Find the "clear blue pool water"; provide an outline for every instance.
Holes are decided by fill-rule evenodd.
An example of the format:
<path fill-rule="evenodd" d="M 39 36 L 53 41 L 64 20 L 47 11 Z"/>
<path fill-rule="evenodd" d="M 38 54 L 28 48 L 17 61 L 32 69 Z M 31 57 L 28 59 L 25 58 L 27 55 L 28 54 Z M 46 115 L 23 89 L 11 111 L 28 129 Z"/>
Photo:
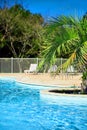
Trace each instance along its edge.
<path fill-rule="evenodd" d="M 87 130 L 87 98 L 77 97 L 56 96 L 54 96 L 44 95 L 40 94 L 40 90 L 45 88 L 44 86 L 26 85 L 15 82 L 15 80 L 4 79 L 1 79 L 0 82 L 0 130 Z"/>

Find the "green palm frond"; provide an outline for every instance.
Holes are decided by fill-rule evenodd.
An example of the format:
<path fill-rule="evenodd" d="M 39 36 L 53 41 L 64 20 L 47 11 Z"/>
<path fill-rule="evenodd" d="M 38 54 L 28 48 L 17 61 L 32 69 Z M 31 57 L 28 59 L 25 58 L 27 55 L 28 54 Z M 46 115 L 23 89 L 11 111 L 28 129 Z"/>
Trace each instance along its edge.
<path fill-rule="evenodd" d="M 63 26 L 68 25 L 69 26 L 73 26 L 77 25 L 80 21 L 80 20 L 77 16 L 76 20 L 74 17 L 70 16 L 58 16 L 57 18 L 53 18 L 50 22 L 52 24 L 56 26 Z"/>
<path fill-rule="evenodd" d="M 83 64 L 87 64 L 87 41 L 83 43 L 80 49 L 79 53 L 81 53 L 80 56 L 78 56 L 79 61 Z"/>
<path fill-rule="evenodd" d="M 67 54 L 68 54 L 68 60 L 63 64 L 62 68 L 65 70 L 66 70 L 66 68 L 76 60 L 78 65 L 82 65 L 87 64 L 87 32 L 85 31 L 87 28 L 87 22 L 82 22 L 82 20 L 77 17 L 75 18 L 71 16 L 60 16 L 56 18 L 52 18 L 52 19 L 49 24 L 47 28 L 47 34 L 46 32 L 48 42 L 50 42 L 49 46 L 47 48 L 44 52 L 43 58 L 44 56 L 43 64 L 48 64 L 48 66 L 52 65 L 56 60 L 56 58 L 63 56 Z M 58 67 L 58 71 L 60 69 L 61 67 Z"/>
<path fill-rule="evenodd" d="M 68 59 L 67 61 L 62 64 L 62 68 L 61 66 L 58 67 L 57 72 L 58 73 L 60 69 L 64 70 L 65 72 L 67 68 L 75 61 L 76 57 L 76 51 L 74 51 Z"/>

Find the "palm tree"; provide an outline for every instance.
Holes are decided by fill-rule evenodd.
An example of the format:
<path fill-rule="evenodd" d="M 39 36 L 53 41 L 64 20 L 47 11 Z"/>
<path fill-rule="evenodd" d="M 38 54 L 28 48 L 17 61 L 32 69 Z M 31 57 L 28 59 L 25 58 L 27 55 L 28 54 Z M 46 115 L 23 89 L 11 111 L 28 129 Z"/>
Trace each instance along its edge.
<path fill-rule="evenodd" d="M 85 66 L 86 68 L 87 62 L 87 20 L 84 16 L 84 18 L 79 18 L 77 17 L 75 18 L 71 16 L 60 16 L 56 18 L 54 18 L 52 19 L 49 24 L 47 28 L 47 41 L 49 42 L 48 46 L 43 53 L 44 54 L 43 56 L 44 58 L 40 65 L 40 68 L 43 64 L 47 64 L 45 65 L 50 66 L 56 62 L 56 58 L 61 57 L 65 57 L 69 58 L 67 60 L 62 66 L 62 67 L 65 71 L 67 67 L 75 61 L 77 61 L 77 64 L 82 67 L 83 66 Z M 58 67 L 58 71 L 60 68 L 61 67 Z"/>

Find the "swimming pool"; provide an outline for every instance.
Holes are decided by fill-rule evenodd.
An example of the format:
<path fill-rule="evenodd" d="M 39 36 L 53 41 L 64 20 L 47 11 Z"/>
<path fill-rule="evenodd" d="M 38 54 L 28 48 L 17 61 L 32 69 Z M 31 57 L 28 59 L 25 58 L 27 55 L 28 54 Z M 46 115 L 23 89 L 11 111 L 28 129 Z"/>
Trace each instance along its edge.
<path fill-rule="evenodd" d="M 56 96 L 44 95 L 40 94 L 40 90 L 45 88 L 44 87 L 44 86 L 27 85 L 18 83 L 13 80 L 7 79 L 3 80 L 4 79 L 0 80 L 0 130 L 86 130 L 87 128 L 87 98 L 77 97 Z"/>

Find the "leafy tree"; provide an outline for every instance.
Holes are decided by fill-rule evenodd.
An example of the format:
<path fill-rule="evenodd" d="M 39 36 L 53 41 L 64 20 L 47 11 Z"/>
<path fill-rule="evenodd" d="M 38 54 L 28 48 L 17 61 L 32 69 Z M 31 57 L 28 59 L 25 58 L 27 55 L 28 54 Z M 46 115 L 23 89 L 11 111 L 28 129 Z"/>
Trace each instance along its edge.
<path fill-rule="evenodd" d="M 28 11 L 24 10 L 22 6 L 20 5 L 16 5 L 8 9 L 9 8 L 1 9 L 0 12 L 0 45 L 1 51 L 3 50 L 7 50 L 8 54 L 4 53 L 3 52 L 2 58 L 3 56 L 6 57 L 37 57 L 39 54 L 42 47 L 41 48 L 41 44 L 43 41 L 41 30 L 42 30 L 42 23 L 44 22 L 42 16 L 38 14 L 33 14 Z"/>

